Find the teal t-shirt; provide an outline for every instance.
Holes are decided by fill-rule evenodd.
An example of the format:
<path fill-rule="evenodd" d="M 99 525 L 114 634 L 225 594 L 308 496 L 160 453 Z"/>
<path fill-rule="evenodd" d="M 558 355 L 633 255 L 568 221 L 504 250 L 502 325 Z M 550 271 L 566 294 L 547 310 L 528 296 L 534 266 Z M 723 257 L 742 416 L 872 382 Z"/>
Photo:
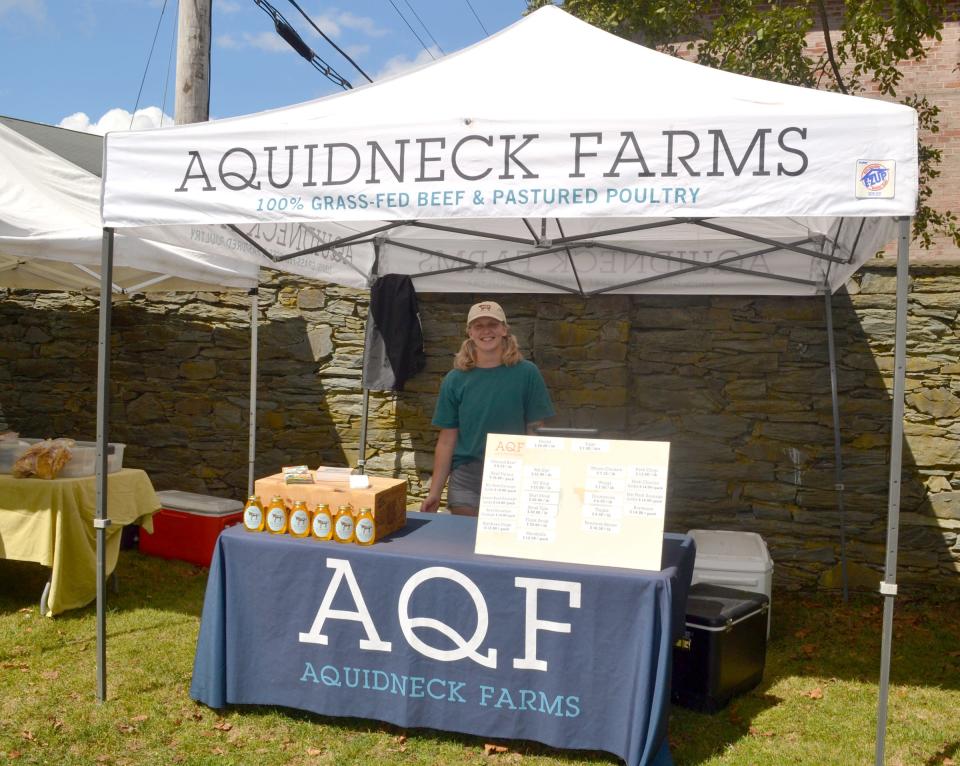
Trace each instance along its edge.
<path fill-rule="evenodd" d="M 475 368 L 468 371 L 452 370 L 446 375 L 442 383 L 432 423 L 436 427 L 459 429 L 452 464 L 453 468 L 471 461 L 484 459 L 487 433 L 525 434 L 528 424 L 554 415 L 554 408 L 539 369 L 531 361 L 523 360 L 515 365 L 490 368 Z"/>

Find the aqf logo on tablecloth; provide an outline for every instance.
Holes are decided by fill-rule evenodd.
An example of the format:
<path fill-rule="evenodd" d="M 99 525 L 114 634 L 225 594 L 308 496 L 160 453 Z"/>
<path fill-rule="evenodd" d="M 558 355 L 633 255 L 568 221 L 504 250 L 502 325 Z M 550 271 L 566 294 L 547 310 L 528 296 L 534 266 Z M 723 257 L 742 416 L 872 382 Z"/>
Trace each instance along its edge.
<path fill-rule="evenodd" d="M 890 199 L 895 196 L 895 160 L 858 160 L 856 171 L 856 198 L 871 198 Z"/>

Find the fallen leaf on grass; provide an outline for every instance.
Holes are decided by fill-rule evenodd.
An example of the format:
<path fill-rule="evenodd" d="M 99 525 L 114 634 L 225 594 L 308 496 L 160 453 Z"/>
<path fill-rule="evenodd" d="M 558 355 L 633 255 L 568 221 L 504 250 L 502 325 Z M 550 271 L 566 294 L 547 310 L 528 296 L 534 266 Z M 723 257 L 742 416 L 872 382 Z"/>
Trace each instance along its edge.
<path fill-rule="evenodd" d="M 818 700 L 823 698 L 823 692 L 818 686 L 812 690 L 803 694 L 811 699 Z"/>
<path fill-rule="evenodd" d="M 398 735 L 396 738 L 396 742 L 399 744 L 405 744 L 407 740 L 407 736 L 405 735 Z"/>
<path fill-rule="evenodd" d="M 801 652 L 808 657 L 812 656 L 816 653 L 817 649 L 816 645 L 807 643 L 809 644 L 803 644 L 800 648 Z"/>
<path fill-rule="evenodd" d="M 18 662 L 8 662 L 0 664 L 0 668 L 7 669 L 12 669 L 25 670 L 29 669 L 28 663 Z"/>
<path fill-rule="evenodd" d="M 18 610 L 19 613 L 24 613 L 29 614 L 33 611 L 32 607 L 25 607 Z"/>
<path fill-rule="evenodd" d="M 10 760 L 18 759 L 22 755 L 21 751 L 13 750 L 7 753 L 7 758 Z"/>
<path fill-rule="evenodd" d="M 121 723 L 116 725 L 120 732 L 128 734 L 136 732 L 136 727 L 132 725 L 128 724 Z"/>
<path fill-rule="evenodd" d="M 53 731 L 58 731 L 64 726 L 64 722 L 59 719 L 55 719 L 52 725 Z"/>
<path fill-rule="evenodd" d="M 955 766 L 955 762 L 952 758 L 946 757 L 940 762 L 942 766 Z"/>
<path fill-rule="evenodd" d="M 770 731 L 762 731 L 752 726 L 748 729 L 750 736 L 769 737 L 774 736 L 774 732 Z"/>
<path fill-rule="evenodd" d="M 28 730 L 22 730 L 21 733 L 21 737 L 26 740 L 32 742 L 36 739 L 34 734 Z"/>
<path fill-rule="evenodd" d="M 508 747 L 491 743 L 486 743 L 484 746 L 484 755 L 488 756 L 508 752 Z"/>
<path fill-rule="evenodd" d="M 56 680 L 59 676 L 59 671 L 55 670 L 49 670 L 41 672 L 41 677 L 47 680 Z"/>
<path fill-rule="evenodd" d="M 306 750 L 307 755 L 313 757 L 321 755 L 323 752 L 323 750 L 316 748 L 311 747 Z"/>
<path fill-rule="evenodd" d="M 145 714 L 139 714 L 131 718 L 131 721 L 138 722 L 142 722 L 148 720 L 149 716 Z"/>
<path fill-rule="evenodd" d="M 947 654 L 951 657 L 960 657 L 960 650 L 955 651 L 950 652 Z"/>
<path fill-rule="evenodd" d="M 794 635 L 797 639 L 801 639 L 807 638 L 805 637 L 811 633 L 811 629 L 807 628 L 801 628 L 794 633 Z"/>
<path fill-rule="evenodd" d="M 222 748 L 218 747 L 215 747 L 211 752 L 215 755 L 224 755 L 226 752 L 226 750 Z"/>
<path fill-rule="evenodd" d="M 213 728 L 217 730 L 227 732 L 225 731 L 230 731 L 233 727 L 231 723 L 225 721 L 221 721 L 215 724 L 214 724 Z"/>

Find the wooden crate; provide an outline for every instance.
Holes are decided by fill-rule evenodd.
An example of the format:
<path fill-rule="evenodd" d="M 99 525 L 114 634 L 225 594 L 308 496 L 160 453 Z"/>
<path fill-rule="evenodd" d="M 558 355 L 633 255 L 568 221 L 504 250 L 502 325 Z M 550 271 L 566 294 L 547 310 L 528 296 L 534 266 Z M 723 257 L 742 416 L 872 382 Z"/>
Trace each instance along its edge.
<path fill-rule="evenodd" d="M 273 496 L 280 495 L 290 504 L 300 500 L 305 501 L 312 512 L 318 503 L 326 503 L 334 515 L 340 505 L 349 504 L 356 510 L 367 507 L 372 509 L 376 525 L 376 540 L 406 526 L 406 495 L 407 483 L 405 479 L 395 479 L 368 475 L 371 487 L 364 489 L 351 489 L 346 482 L 329 482 L 309 484 L 286 484 L 281 473 L 255 480 L 255 491 L 265 508 Z"/>

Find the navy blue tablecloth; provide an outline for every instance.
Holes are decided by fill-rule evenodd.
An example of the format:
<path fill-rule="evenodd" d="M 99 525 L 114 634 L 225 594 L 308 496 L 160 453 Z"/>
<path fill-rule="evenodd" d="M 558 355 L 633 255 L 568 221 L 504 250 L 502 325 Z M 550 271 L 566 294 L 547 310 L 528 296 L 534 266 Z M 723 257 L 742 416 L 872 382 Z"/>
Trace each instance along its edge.
<path fill-rule="evenodd" d="M 560 748 L 603 750 L 619 756 L 629 764 L 671 764 L 666 735 L 673 640 L 681 633 L 696 549 L 690 537 L 665 534 L 662 572 L 650 572 L 474 555 L 475 519 L 412 512 L 404 529 L 370 547 L 246 532 L 240 525 L 224 531 L 217 544 L 210 570 L 190 692 L 193 698 L 217 709 L 231 703 L 281 705 L 328 715 L 370 718 L 406 727 L 425 727 L 497 738 L 534 740 Z"/>

